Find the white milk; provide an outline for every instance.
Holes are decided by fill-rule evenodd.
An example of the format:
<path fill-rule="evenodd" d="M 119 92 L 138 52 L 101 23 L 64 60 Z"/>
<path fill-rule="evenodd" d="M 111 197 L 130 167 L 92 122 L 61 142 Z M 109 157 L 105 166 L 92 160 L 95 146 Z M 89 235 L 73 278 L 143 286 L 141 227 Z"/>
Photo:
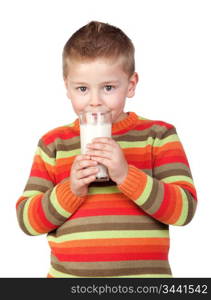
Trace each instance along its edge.
<path fill-rule="evenodd" d="M 103 123 L 105 124 L 81 124 L 80 127 L 81 150 L 81 154 L 85 154 L 88 149 L 86 146 L 88 143 L 92 143 L 92 139 L 99 137 L 111 137 L 111 128 L 112 124 L 108 123 Z M 98 164 L 99 171 L 97 174 L 97 179 L 100 178 L 108 177 L 107 168 L 104 166 L 100 164 Z"/>

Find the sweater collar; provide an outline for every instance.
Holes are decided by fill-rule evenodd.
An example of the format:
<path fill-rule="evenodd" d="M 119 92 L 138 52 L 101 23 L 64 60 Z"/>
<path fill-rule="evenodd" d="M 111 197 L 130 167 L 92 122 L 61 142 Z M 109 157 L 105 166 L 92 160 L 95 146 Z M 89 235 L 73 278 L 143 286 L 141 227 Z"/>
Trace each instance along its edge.
<path fill-rule="evenodd" d="M 123 119 L 119 121 L 112 124 L 112 134 L 117 133 L 120 131 L 127 131 L 133 128 L 137 125 L 139 119 L 137 114 L 134 112 L 127 112 L 127 116 Z M 77 118 L 73 123 L 72 129 L 78 132 L 80 132 L 80 128 L 79 119 Z"/>

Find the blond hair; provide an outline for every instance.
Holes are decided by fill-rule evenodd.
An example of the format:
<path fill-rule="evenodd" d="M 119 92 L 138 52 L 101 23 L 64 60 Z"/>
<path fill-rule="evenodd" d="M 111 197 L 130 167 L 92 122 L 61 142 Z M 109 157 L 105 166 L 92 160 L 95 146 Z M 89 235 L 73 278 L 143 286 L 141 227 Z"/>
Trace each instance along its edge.
<path fill-rule="evenodd" d="M 66 78 L 68 74 L 68 61 L 71 60 L 86 61 L 93 60 L 97 58 L 107 58 L 115 60 L 120 57 L 123 58 L 123 70 L 130 76 L 134 73 L 135 69 L 135 65 L 134 54 L 135 50 L 132 42 L 124 32 L 118 28 L 109 24 L 95 21 L 91 21 L 86 25 L 82 27 L 73 34 L 66 43 L 64 47 L 62 55 L 63 65 L 63 77 Z"/>

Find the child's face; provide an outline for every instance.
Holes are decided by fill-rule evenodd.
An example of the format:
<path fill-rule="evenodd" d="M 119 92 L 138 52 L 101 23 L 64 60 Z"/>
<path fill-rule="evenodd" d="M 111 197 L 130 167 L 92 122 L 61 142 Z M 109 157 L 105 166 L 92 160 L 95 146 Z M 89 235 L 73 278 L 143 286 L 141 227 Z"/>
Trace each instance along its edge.
<path fill-rule="evenodd" d="M 86 106 L 96 106 L 105 105 L 112 111 L 112 123 L 116 122 L 124 118 L 126 114 L 123 112 L 126 98 L 130 98 L 134 96 L 135 92 L 135 88 L 138 81 L 138 74 L 134 73 L 129 79 L 127 74 L 123 71 L 121 59 L 114 62 L 112 62 L 107 59 L 100 58 L 89 62 L 70 61 L 68 65 L 68 75 L 64 82 L 67 89 L 67 97 L 71 100 L 73 108 L 77 115 L 83 111 Z"/>

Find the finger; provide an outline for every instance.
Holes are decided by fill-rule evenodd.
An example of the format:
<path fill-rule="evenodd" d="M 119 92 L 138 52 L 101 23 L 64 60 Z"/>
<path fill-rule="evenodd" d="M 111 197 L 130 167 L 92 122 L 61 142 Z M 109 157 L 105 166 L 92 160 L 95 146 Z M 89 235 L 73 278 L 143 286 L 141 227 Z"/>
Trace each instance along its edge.
<path fill-rule="evenodd" d="M 79 180 L 85 177 L 92 175 L 96 175 L 99 171 L 100 170 L 96 167 L 92 167 L 85 169 L 81 170 L 76 173 L 76 178 Z"/>
<path fill-rule="evenodd" d="M 111 166 L 111 160 L 106 158 L 98 157 L 93 156 L 92 158 L 91 156 L 91 160 L 97 161 L 99 163 L 107 167 L 108 168 L 112 167 Z"/>
<path fill-rule="evenodd" d="M 112 152 L 113 148 L 111 144 L 99 143 L 90 143 L 92 144 L 87 144 L 87 149 L 90 150 L 94 149 L 103 150 L 107 151 Z"/>
<path fill-rule="evenodd" d="M 99 143 L 112 144 L 115 142 L 116 143 L 112 138 L 106 137 L 100 137 L 92 139 L 92 143 L 96 143 L 95 142 Z"/>
<path fill-rule="evenodd" d="M 78 161 L 75 165 L 74 169 L 77 171 L 82 170 L 82 169 L 94 166 L 98 165 L 97 164 L 97 162 L 92 161 L 91 158 L 88 160 L 84 160 Z"/>
<path fill-rule="evenodd" d="M 111 159 L 112 155 L 112 152 L 111 151 L 93 150 L 89 150 L 88 149 L 87 154 L 91 156 L 90 157 L 94 156 L 98 156 L 99 157 Z"/>
<path fill-rule="evenodd" d="M 86 177 L 82 179 L 81 180 L 82 185 L 87 185 L 92 182 L 95 181 L 96 177 L 95 175 L 91 175 L 91 176 Z"/>
<path fill-rule="evenodd" d="M 86 154 L 80 154 L 82 155 L 77 155 L 74 161 L 77 161 L 75 162 L 80 161 L 85 159 L 89 160 L 90 158 L 90 156 Z"/>

